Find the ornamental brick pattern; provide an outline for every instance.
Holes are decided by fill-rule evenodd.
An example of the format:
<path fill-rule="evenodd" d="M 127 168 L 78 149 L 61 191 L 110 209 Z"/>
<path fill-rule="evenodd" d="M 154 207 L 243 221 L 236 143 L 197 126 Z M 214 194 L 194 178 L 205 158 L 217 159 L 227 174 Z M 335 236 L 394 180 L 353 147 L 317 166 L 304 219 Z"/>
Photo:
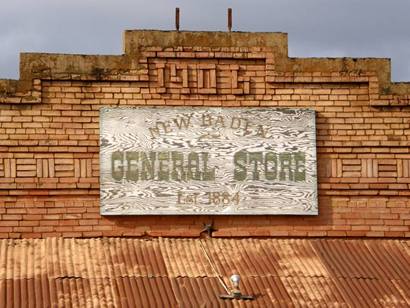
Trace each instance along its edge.
<path fill-rule="evenodd" d="M 214 236 L 331 236 L 410 237 L 410 85 L 391 83 L 389 61 L 385 59 L 293 59 L 287 57 L 287 36 L 280 33 L 225 33 L 138 31 L 127 31 L 125 37 L 125 54 L 120 56 L 96 56 L 29 54 L 21 54 L 21 77 L 19 81 L 0 80 L 0 238 L 64 236 L 69 237 L 124 236 L 199 236 L 204 224 L 214 222 Z M 262 216 L 242 217 L 198 216 L 102 217 L 99 212 L 99 108 L 104 107 L 141 105 L 169 106 L 274 107 L 311 108 L 316 110 L 318 167 L 319 217 Z"/>

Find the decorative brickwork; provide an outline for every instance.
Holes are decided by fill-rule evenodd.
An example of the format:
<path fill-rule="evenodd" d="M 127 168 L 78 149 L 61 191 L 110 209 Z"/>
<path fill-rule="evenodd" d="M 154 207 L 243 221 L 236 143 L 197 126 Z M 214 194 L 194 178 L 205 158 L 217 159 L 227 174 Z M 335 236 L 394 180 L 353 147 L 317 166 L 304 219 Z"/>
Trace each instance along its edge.
<path fill-rule="evenodd" d="M 21 54 L 21 81 L 0 80 L 0 237 L 7 238 L 61 236 L 72 237 L 119 236 L 199 236 L 204 223 L 214 222 L 214 236 L 353 236 L 410 237 L 410 85 L 405 83 L 395 84 L 390 82 L 389 61 L 384 59 L 292 59 L 287 57 L 286 35 L 278 33 L 225 33 L 138 31 L 127 31 L 125 37 L 125 54 L 121 56 L 97 56 Z M 99 109 L 104 106 L 133 106 L 138 105 L 166 105 L 240 107 L 254 106 L 297 107 L 316 109 L 319 188 L 319 217 L 286 216 L 219 217 L 205 216 L 101 217 L 99 211 Z"/>

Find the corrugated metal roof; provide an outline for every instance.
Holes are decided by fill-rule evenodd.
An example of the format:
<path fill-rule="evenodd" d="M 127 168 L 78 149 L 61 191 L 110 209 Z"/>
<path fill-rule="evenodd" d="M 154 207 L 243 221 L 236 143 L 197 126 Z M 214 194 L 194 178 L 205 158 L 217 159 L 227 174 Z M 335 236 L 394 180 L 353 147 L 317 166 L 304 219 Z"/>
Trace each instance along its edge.
<path fill-rule="evenodd" d="M 405 307 L 410 306 L 410 248 L 408 240 L 360 239 L 169 239 L 162 238 L 150 239 L 107 238 L 89 239 L 75 239 L 49 238 L 51 239 L 0 240 L 0 307 L 262 307 L 275 306 L 290 307 L 294 306 L 353 307 Z M 220 300 L 218 294 L 226 294 L 226 287 L 230 288 L 229 278 L 234 272 L 241 275 L 241 293 L 257 296 L 254 301 Z"/>

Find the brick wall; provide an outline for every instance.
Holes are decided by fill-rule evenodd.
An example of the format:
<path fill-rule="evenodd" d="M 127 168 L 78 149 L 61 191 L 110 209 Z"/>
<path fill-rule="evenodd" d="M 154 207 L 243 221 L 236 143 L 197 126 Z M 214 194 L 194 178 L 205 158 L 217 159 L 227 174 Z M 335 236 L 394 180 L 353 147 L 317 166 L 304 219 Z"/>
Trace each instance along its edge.
<path fill-rule="evenodd" d="M 121 56 L 89 56 L 34 54 L 22 54 L 20 81 L 0 80 L 0 238 L 62 236 L 71 237 L 120 236 L 199 236 L 204 223 L 214 222 L 214 236 L 345 236 L 410 237 L 410 129 L 409 84 L 391 84 L 389 61 L 385 59 L 292 59 L 287 57 L 287 36 L 279 33 L 184 33 L 149 31 L 127 31 L 125 37 L 125 53 Z M 158 216 L 102 217 L 99 213 L 99 108 L 106 106 L 134 106 L 138 105 L 235 106 L 261 106 L 314 108 L 317 112 L 317 141 L 319 188 L 319 216 Z"/>

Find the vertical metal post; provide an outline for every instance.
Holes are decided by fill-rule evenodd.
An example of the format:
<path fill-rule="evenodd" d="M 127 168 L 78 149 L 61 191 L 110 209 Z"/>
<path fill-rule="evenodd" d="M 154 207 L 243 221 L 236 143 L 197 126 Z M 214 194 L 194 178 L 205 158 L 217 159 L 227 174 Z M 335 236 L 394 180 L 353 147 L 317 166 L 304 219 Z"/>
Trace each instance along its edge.
<path fill-rule="evenodd" d="M 176 31 L 179 31 L 180 27 L 180 9 L 177 7 L 175 11 L 175 21 Z"/>
<path fill-rule="evenodd" d="M 232 28 L 232 8 L 228 8 L 228 31 L 231 32 Z"/>

